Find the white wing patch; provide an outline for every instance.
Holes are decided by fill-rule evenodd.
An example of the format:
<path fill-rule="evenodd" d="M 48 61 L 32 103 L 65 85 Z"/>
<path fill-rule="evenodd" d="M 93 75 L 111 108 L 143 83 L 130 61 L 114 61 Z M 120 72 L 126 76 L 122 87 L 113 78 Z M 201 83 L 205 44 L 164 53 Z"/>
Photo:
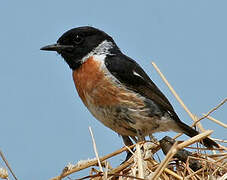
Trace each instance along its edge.
<path fill-rule="evenodd" d="M 135 71 L 133 71 L 133 73 L 134 75 L 139 77 L 143 79 L 144 79 L 142 76 Z"/>

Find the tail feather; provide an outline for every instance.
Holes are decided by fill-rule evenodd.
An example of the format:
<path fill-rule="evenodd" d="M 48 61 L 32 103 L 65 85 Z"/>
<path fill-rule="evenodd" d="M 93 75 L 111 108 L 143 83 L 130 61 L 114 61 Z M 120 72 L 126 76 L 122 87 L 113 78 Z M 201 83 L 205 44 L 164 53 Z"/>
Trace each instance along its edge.
<path fill-rule="evenodd" d="M 199 134 L 199 132 L 187 125 L 180 121 L 176 122 L 178 123 L 178 125 L 184 134 L 189 135 L 187 136 L 191 137 L 195 136 Z M 212 148 L 213 146 L 218 147 L 220 146 L 214 141 L 207 137 L 202 140 L 202 144 L 208 148 Z"/>

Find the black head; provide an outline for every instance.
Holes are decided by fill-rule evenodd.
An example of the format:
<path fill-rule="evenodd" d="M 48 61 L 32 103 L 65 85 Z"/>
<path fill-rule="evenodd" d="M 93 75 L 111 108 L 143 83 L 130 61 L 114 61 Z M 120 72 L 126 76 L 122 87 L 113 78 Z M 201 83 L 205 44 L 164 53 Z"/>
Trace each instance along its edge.
<path fill-rule="evenodd" d="M 70 68 L 74 70 L 79 67 L 82 63 L 82 59 L 97 47 L 98 47 L 98 45 L 104 41 L 112 42 L 113 46 L 113 51 L 119 51 L 119 50 L 113 40 L 109 35 L 102 31 L 92 27 L 86 26 L 84 27 L 80 27 L 72 29 L 66 32 L 57 40 L 57 44 L 49 45 L 41 48 L 41 50 L 53 51 L 57 51 L 63 57 L 70 67 Z"/>

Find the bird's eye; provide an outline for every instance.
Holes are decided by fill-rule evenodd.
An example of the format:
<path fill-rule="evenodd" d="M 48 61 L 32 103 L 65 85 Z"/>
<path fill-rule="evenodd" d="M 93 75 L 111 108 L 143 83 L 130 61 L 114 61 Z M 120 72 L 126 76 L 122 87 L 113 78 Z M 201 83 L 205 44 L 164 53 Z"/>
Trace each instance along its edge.
<path fill-rule="evenodd" d="M 73 42 L 77 45 L 83 42 L 83 37 L 79 35 L 76 35 L 73 41 L 75 41 Z"/>

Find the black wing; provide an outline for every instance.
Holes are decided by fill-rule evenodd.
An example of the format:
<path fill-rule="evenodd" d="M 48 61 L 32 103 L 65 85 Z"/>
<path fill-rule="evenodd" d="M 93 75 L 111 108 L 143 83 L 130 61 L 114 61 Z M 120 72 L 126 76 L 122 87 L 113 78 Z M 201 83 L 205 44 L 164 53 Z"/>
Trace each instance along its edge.
<path fill-rule="evenodd" d="M 153 82 L 140 66 L 132 59 L 128 57 L 123 54 L 119 54 L 116 56 L 108 56 L 105 61 L 105 64 L 107 68 L 111 73 L 113 75 L 122 83 L 129 89 L 134 91 L 149 99 L 154 101 L 160 108 L 166 112 L 169 111 L 175 113 L 173 107 L 165 96 Z"/>
<path fill-rule="evenodd" d="M 105 61 L 105 64 L 108 70 L 122 83 L 129 89 L 140 94 L 145 97 L 151 100 L 157 104 L 162 112 L 167 112 L 175 121 L 178 125 L 182 132 L 191 137 L 192 137 L 198 134 L 198 132 L 187 125 L 180 120 L 178 116 L 175 112 L 172 106 L 168 100 L 165 96 L 158 88 L 143 70 L 135 61 L 128 57 L 123 54 L 119 54 L 116 56 L 108 56 Z M 219 147 L 217 143 L 212 140 L 208 138 L 204 138 L 203 142 L 205 146 L 210 147 L 214 146 Z"/>

